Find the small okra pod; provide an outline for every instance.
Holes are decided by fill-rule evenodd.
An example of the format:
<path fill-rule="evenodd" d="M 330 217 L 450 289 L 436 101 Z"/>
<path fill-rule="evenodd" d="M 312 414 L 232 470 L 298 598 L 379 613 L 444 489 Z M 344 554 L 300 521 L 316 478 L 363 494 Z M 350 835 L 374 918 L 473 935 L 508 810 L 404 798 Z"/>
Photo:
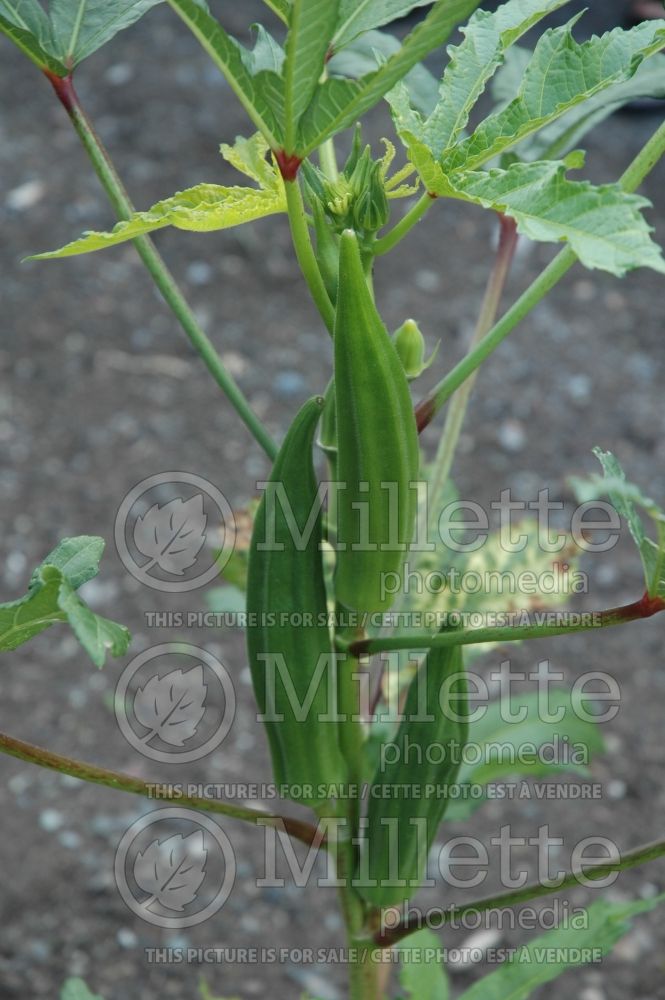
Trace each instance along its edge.
<path fill-rule="evenodd" d="M 250 548 L 247 596 L 247 645 L 254 690 L 266 726 L 276 783 L 286 786 L 285 795 L 315 807 L 325 800 L 316 787 L 344 781 L 345 768 L 339 747 L 336 717 L 336 657 L 332 650 L 321 549 L 322 519 L 318 486 L 313 464 L 313 440 L 324 402 L 317 396 L 303 405 L 288 431 L 257 510 Z"/>
<path fill-rule="evenodd" d="M 334 334 L 334 369 L 338 462 L 336 598 L 346 606 L 364 612 L 383 611 L 391 605 L 396 588 L 385 583 L 401 575 L 408 546 L 412 540 L 416 511 L 416 490 L 410 487 L 418 477 L 419 447 L 412 402 L 405 373 L 394 344 L 377 311 L 369 290 L 356 235 L 350 229 L 341 234 L 337 307 Z"/>

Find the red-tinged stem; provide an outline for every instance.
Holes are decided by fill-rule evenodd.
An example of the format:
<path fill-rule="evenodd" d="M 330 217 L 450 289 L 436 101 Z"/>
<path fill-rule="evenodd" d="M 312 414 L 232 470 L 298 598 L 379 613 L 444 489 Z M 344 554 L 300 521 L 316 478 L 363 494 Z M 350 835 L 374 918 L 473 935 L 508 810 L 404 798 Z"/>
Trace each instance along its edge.
<path fill-rule="evenodd" d="M 553 619 L 554 624 L 542 624 L 537 621 L 529 624 L 491 626 L 478 628 L 452 628 L 448 631 L 432 633 L 411 633 L 361 640 L 349 643 L 339 643 L 340 647 L 357 657 L 395 650 L 409 650 L 441 648 L 457 645 L 469 645 L 491 643 L 501 643 L 551 637 L 618 625 L 646 618 L 665 610 L 665 599 L 645 594 L 641 599 L 626 605 L 597 612 L 573 612 L 574 621 L 568 622 L 571 612 L 543 612 L 542 616 Z M 451 625 L 459 623 L 452 612 Z M 521 620 L 521 614 L 515 613 L 514 617 Z M 505 613 L 508 620 L 511 614 Z"/>
<path fill-rule="evenodd" d="M 290 836 L 310 846 L 317 847 L 325 845 L 325 840 L 319 828 L 305 822 L 289 817 L 267 813 L 225 802 L 194 796 L 182 796 L 179 792 L 160 782 L 148 782 L 142 779 L 61 755 L 0 732 L 0 751 L 21 760 L 89 782 L 154 799 L 174 800 L 184 807 L 221 814 L 256 825 L 269 825 L 282 829 Z"/>
<path fill-rule="evenodd" d="M 292 182 L 296 179 L 302 160 L 302 159 L 295 154 L 288 154 L 283 150 L 278 150 L 273 153 L 282 177 L 285 182 Z"/>

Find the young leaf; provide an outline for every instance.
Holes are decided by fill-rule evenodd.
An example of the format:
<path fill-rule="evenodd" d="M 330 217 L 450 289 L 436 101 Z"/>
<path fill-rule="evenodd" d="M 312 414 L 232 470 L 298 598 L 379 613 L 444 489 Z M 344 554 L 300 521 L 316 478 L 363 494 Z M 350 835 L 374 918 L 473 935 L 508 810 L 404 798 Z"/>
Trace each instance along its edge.
<path fill-rule="evenodd" d="M 427 17 L 407 36 L 399 50 L 377 69 L 357 80 L 330 78 L 319 86 L 310 105 L 300 121 L 298 144 L 298 154 L 303 158 L 326 139 L 352 124 L 369 109 L 431 51 L 443 43 L 458 22 L 467 17 L 478 5 L 479 0 L 447 0 L 436 4 Z"/>
<path fill-rule="evenodd" d="M 278 149 L 284 136 L 279 104 L 281 94 L 280 79 L 275 73 L 263 70 L 254 77 L 247 51 L 233 38 L 224 29 L 207 11 L 201 8 L 195 0 L 168 0 L 171 6 L 182 19 L 223 74 L 252 121 L 273 149 Z"/>
<path fill-rule="evenodd" d="M 522 947 L 496 970 L 480 980 L 462 994 L 459 1000 L 527 1000 L 537 987 L 556 978 L 572 967 L 580 964 L 580 954 L 595 948 L 604 955 L 609 953 L 616 942 L 630 930 L 632 918 L 639 914 L 652 910 L 665 900 L 664 894 L 649 899 L 630 902 L 611 902 L 602 898 L 588 907 L 586 927 L 570 926 L 549 931 Z"/>
<path fill-rule="evenodd" d="M 627 103 L 644 98 L 665 99 L 665 56 L 657 54 L 641 63 L 632 78 L 611 86 L 571 109 L 538 132 L 528 136 L 516 146 L 516 151 L 521 160 L 553 159 L 563 156 L 578 145 L 588 132 Z M 513 46 L 507 54 L 504 64 L 497 73 L 493 83 L 492 93 L 499 107 L 505 107 L 511 101 L 518 90 L 532 53 L 519 46 Z"/>
<path fill-rule="evenodd" d="M 640 196 L 625 193 L 618 184 L 595 186 L 586 181 L 570 181 L 566 176 L 568 162 L 512 163 L 507 170 L 458 172 L 447 179 L 442 172 L 443 184 L 434 188 L 428 184 L 428 190 L 461 198 L 495 210 L 515 219 L 519 232 L 536 241 L 554 242 L 567 241 L 585 267 L 598 268 L 619 276 L 634 268 L 644 266 L 665 274 L 665 260 L 660 249 L 650 236 L 651 229 L 641 214 L 642 209 L 650 206 L 650 202 Z"/>
<path fill-rule="evenodd" d="M 100 994 L 93 994 L 82 979 L 78 978 L 70 978 L 64 984 L 60 992 L 60 1000 L 103 1000 Z"/>
<path fill-rule="evenodd" d="M 540 20 L 569 1 L 567 0 L 509 0 L 492 13 L 478 9 L 462 32 L 465 40 L 458 46 L 449 50 L 450 59 L 443 76 L 440 89 L 440 99 L 433 113 L 423 126 L 421 137 L 436 158 L 456 142 L 469 119 L 469 115 L 490 79 L 503 60 L 505 51 Z"/>
<path fill-rule="evenodd" d="M 594 448 L 593 452 L 602 465 L 604 477 L 594 476 L 587 479 L 572 477 L 570 481 L 580 502 L 586 502 L 607 495 L 618 514 L 626 520 L 632 537 L 640 553 L 643 566 L 647 591 L 650 596 L 665 597 L 665 512 L 652 500 L 644 495 L 638 487 L 627 481 L 623 469 L 612 452 L 604 452 L 599 448 Z M 641 519 L 635 507 L 641 507 L 654 522 L 657 533 L 657 543 L 647 536 Z"/>
<path fill-rule="evenodd" d="M 79 640 L 97 666 L 103 666 L 107 650 L 114 656 L 124 655 L 131 636 L 126 628 L 93 613 L 75 593 L 79 587 L 97 574 L 105 542 L 101 538 L 82 536 L 63 540 L 32 574 L 27 594 L 21 599 L 0 605 L 0 652 L 13 650 L 58 621 L 68 621 Z"/>
<path fill-rule="evenodd" d="M 570 109 L 609 87 L 632 78 L 643 60 L 665 46 L 665 20 L 647 21 L 629 30 L 618 28 L 578 45 L 572 35 L 572 26 L 579 19 L 579 15 L 568 25 L 548 31 L 540 38 L 530 62 L 526 69 L 518 95 L 505 109 L 485 119 L 469 138 L 459 143 L 443 156 L 443 167 L 448 171 L 459 168 L 474 169 L 561 116 Z"/>
<path fill-rule="evenodd" d="M 338 0 L 292 0 L 284 66 L 285 146 L 287 152 L 293 152 L 299 120 L 311 101 L 324 68 L 325 59 L 337 18 Z"/>
<path fill-rule="evenodd" d="M 338 17 L 332 44 L 333 51 L 337 52 L 365 33 L 389 23 L 405 15 L 415 8 L 428 5 L 432 0 L 340 0 Z"/>
<path fill-rule="evenodd" d="M 274 165 L 266 160 L 267 144 L 259 133 L 248 139 L 238 138 L 234 146 L 222 145 L 221 150 L 223 157 L 238 170 L 257 182 L 258 188 L 201 184 L 159 202 L 147 211 L 134 213 L 129 220 L 121 221 L 109 232 L 87 232 L 79 239 L 57 250 L 36 255 L 32 259 L 54 259 L 91 252 L 109 247 L 168 226 L 189 231 L 205 232 L 228 228 L 286 210 L 283 182 Z"/>
<path fill-rule="evenodd" d="M 404 1000 L 448 1000 L 449 994 L 448 979 L 443 961 L 432 960 L 432 954 L 441 950 L 441 940 L 429 929 L 421 929 L 400 942 L 397 947 L 401 960 L 399 978 L 401 988 L 404 993 Z"/>

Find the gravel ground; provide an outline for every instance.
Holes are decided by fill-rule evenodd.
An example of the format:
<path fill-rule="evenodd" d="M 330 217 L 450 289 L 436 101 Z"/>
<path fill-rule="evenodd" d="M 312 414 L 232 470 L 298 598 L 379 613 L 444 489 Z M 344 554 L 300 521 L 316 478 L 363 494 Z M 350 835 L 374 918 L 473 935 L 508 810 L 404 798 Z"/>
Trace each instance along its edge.
<path fill-rule="evenodd" d="M 0 565 L 5 600 L 23 594 L 30 571 L 62 536 L 99 533 L 109 542 L 100 577 L 84 593 L 94 609 L 127 624 L 134 635 L 133 653 L 176 638 L 203 646 L 226 663 L 238 693 L 236 721 L 223 747 L 188 767 L 186 781 L 268 781 L 264 736 L 256 726 L 239 630 L 154 627 L 152 612 L 203 610 L 203 591 L 168 595 L 143 587 L 127 573 L 112 544 L 115 515 L 125 494 L 148 475 L 183 470 L 204 477 L 240 507 L 267 471 L 266 461 L 223 399 L 154 291 L 131 246 L 65 262 L 20 264 L 25 253 L 60 245 L 84 229 L 109 227 L 113 218 L 65 116 L 27 61 L 2 41 L 3 98 L 0 107 L 2 330 L 0 345 L 0 491 L 3 519 Z M 114 857 L 124 830 L 152 810 L 147 800 L 89 786 L 5 757 L 0 763 L 1 871 L 0 1000 L 54 997 L 66 975 L 84 975 L 106 1000 L 196 997 L 199 973 L 217 995 L 342 998 L 345 970 L 290 961 L 159 965 L 145 950 L 158 947 L 341 946 L 341 924 L 329 891 L 297 887 L 287 873 L 283 888 L 256 886 L 263 869 L 263 834 L 223 819 L 237 862 L 236 888 L 215 918 L 183 931 L 154 928 L 127 909 L 114 882 Z M 659 381 L 663 372 L 662 277 L 638 270 L 621 282 L 576 268 L 494 356 L 480 376 L 454 473 L 460 493 L 482 503 L 497 499 L 501 488 L 531 500 L 545 485 L 572 510 L 568 475 L 594 471 L 593 444 L 612 448 L 632 478 L 654 497 L 665 497 L 665 418 Z M 77 88 L 139 207 L 199 181 L 224 182 L 232 178 L 216 149 L 247 129 L 242 110 L 197 46 L 168 11 L 159 9 L 80 67 Z M 296 268 L 283 217 L 235 231 L 198 235 L 164 231 L 158 245 L 253 406 L 278 437 L 303 399 L 327 384 L 330 351 Z M 593 777 L 604 789 L 597 802 L 489 802 L 468 824 L 449 827 L 488 841 L 504 823 L 526 836 L 545 823 L 564 840 L 560 861 L 580 837 L 601 832 L 626 848 L 661 835 L 664 814 L 662 708 L 665 698 L 661 622 L 659 618 L 587 641 L 580 637 L 509 652 L 515 668 L 529 669 L 546 656 L 570 683 L 585 670 L 607 670 L 621 683 L 621 711 L 605 732 L 607 750 L 594 764 Z M 52 629 L 6 658 L 0 729 L 59 751 L 152 779 L 182 781 L 182 765 L 149 761 L 122 739 L 113 712 L 114 689 L 129 656 L 97 672 L 64 628 Z M 431 345 L 442 339 L 435 367 L 422 380 L 423 391 L 462 353 L 486 278 L 493 222 L 482 213 L 447 205 L 431 212 L 405 244 L 404 257 L 383 259 L 376 275 L 377 295 L 390 326 L 417 316 Z M 662 998 L 665 931 L 657 913 L 643 917 L 610 958 L 541 988 L 538 997 L 613 1000 Z M 614 116 L 589 141 L 588 177 L 614 180 L 656 125 L 656 114 Z M 626 538 L 610 555 L 589 562 L 589 607 L 617 605 L 640 594 L 639 563 Z M 609 893 L 616 899 L 665 891 L 665 867 L 661 861 L 626 874 Z M 506 296 L 514 299 L 552 254 L 544 246 L 521 247 Z M 661 166 L 644 185 L 657 235 L 665 236 L 665 172 Z M 219 5 L 230 27 L 243 36 L 259 5 Z M 616 22 L 620 4 L 595 4 L 589 19 L 598 28 Z M 465 987 L 487 969 L 482 965 L 458 969 L 455 988 Z M 387 117 L 381 110 L 371 118 L 371 135 L 385 134 Z M 521 935 L 506 932 L 476 943 L 512 944 Z M 509 654 L 499 649 L 481 661 L 488 670 Z M 425 432 L 426 446 L 435 448 L 440 422 Z M 430 905 L 442 902 L 439 886 L 422 897 Z M 590 898 L 581 888 L 567 898 L 575 905 Z M 458 944 L 469 935 L 453 931 L 445 943 Z M 534 867 L 533 849 L 518 859 Z"/>

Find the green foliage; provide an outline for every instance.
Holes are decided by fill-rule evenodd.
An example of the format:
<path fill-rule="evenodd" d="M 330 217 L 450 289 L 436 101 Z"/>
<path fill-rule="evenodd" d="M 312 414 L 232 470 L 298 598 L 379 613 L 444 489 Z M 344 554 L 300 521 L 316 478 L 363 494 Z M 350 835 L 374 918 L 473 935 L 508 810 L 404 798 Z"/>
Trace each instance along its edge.
<path fill-rule="evenodd" d="M 546 710 L 557 721 L 545 721 L 538 693 L 530 692 L 491 702 L 483 716 L 469 724 L 469 744 L 478 749 L 479 762 L 475 764 L 463 763 L 458 774 L 459 795 L 452 802 L 447 813 L 448 820 L 464 820 L 483 804 L 485 797 L 478 794 L 479 788 L 517 776 L 540 778 L 564 773 L 589 774 L 586 764 L 544 760 L 539 751 L 546 745 L 576 746 L 589 762 L 593 755 L 603 751 L 604 743 L 599 726 L 587 718 L 591 707 L 580 697 L 574 699 L 571 691 L 554 688 L 548 691 Z M 509 721 L 511 717 L 517 718 L 522 716 L 519 721 Z"/>
<path fill-rule="evenodd" d="M 102 538 L 82 536 L 63 540 L 33 572 L 26 595 L 18 600 L 0 605 L 0 652 L 13 650 L 57 622 L 67 621 L 81 644 L 98 667 L 102 667 L 108 652 L 117 657 L 126 652 L 131 637 L 125 627 L 94 614 L 78 596 L 76 592 L 80 586 L 98 573 L 99 563 L 105 544 Z"/>
<path fill-rule="evenodd" d="M 93 994 L 82 979 L 78 978 L 70 978 L 65 983 L 60 992 L 60 1000 L 104 1000 L 99 994 Z"/>
<path fill-rule="evenodd" d="M 638 487 L 628 481 L 620 464 L 611 452 L 604 452 L 599 448 L 595 448 L 594 453 L 602 465 L 604 476 L 595 476 L 585 479 L 571 476 L 571 483 L 581 503 L 608 496 L 617 513 L 626 520 L 632 537 L 636 544 L 642 561 L 647 592 L 651 596 L 665 597 L 665 511 L 654 501 L 644 495 Z M 656 527 L 657 541 L 647 536 L 641 519 L 636 508 L 642 508 Z"/>
<path fill-rule="evenodd" d="M 302 800 L 316 807 L 328 797 L 319 795 L 316 785 L 343 781 L 345 775 L 335 718 L 330 716 L 328 696 L 335 683 L 335 665 L 327 619 L 327 602 L 321 550 L 322 516 L 316 505 L 318 485 L 312 462 L 312 445 L 324 401 L 315 396 L 301 408 L 285 438 L 257 511 L 251 543 L 247 587 L 247 648 L 254 689 L 262 714 L 272 717 L 265 722 L 276 781 L 286 786 L 312 785 L 313 792 Z M 310 616 L 308 624 L 298 628 L 291 619 L 296 615 Z"/>
<path fill-rule="evenodd" d="M 505 962 L 495 971 L 484 977 L 463 993 L 458 1000 L 527 1000 L 538 986 L 556 979 L 570 968 L 580 964 L 580 954 L 595 948 L 603 955 L 607 954 L 618 940 L 630 930 L 632 918 L 640 914 L 654 909 L 665 900 L 665 894 L 649 899 L 627 903 L 598 900 L 587 909 L 588 922 L 585 928 L 571 927 L 552 929 L 519 949 L 516 955 Z"/>
<path fill-rule="evenodd" d="M 388 95 L 396 127 L 427 190 L 433 195 L 463 199 L 515 218 L 519 231 L 535 240 L 554 242 L 567 241 L 585 266 L 603 269 L 620 276 L 634 267 L 646 266 L 665 273 L 665 262 L 641 213 L 649 202 L 623 192 L 618 185 L 594 186 L 586 181 L 569 181 L 565 171 L 584 162 L 574 153 L 563 162 L 510 163 L 506 168 L 479 172 L 478 167 L 545 128 L 551 129 L 565 113 L 575 109 L 575 120 L 566 126 L 577 138 L 606 110 L 600 96 L 632 81 L 644 60 L 665 46 L 665 21 L 647 22 L 628 31 L 618 29 L 578 45 L 572 35 L 572 23 L 544 33 L 519 78 L 513 72 L 509 81 L 519 84 L 517 98 L 487 118 L 465 139 L 463 130 L 482 91 L 502 62 L 509 47 L 540 18 L 563 3 L 559 0 L 510 0 L 491 15 L 479 10 L 467 26 L 463 43 L 451 51 L 451 58 L 442 80 L 438 105 L 426 120 L 413 107 L 404 84 Z M 547 144 L 570 145 L 564 135 L 551 133 Z M 590 100 L 596 101 L 583 118 L 580 108 Z"/>
<path fill-rule="evenodd" d="M 400 906 L 415 893 L 424 875 L 428 853 L 452 796 L 445 794 L 431 795 L 431 789 L 448 793 L 455 783 L 468 733 L 468 707 L 461 647 L 431 651 L 411 683 L 403 712 L 404 717 L 395 735 L 389 759 L 380 759 L 372 780 L 372 787 L 379 793 L 370 797 L 367 818 L 367 838 L 359 865 L 359 891 L 374 907 Z"/>
<path fill-rule="evenodd" d="M 355 233 L 347 229 L 341 236 L 339 279 L 334 339 L 334 370 L 339 482 L 344 485 L 337 499 L 335 594 L 339 602 L 362 613 L 387 609 L 394 599 L 383 592 L 386 574 L 402 572 L 406 547 L 412 539 L 416 510 L 414 492 L 409 484 L 417 479 L 419 462 L 417 430 L 406 376 L 392 341 L 376 309 L 369 290 Z M 367 537 L 370 545 L 364 545 L 359 510 L 367 509 Z M 390 483 L 392 494 L 384 487 Z M 375 443 L 367 448 L 368 439 Z"/>
<path fill-rule="evenodd" d="M 232 227 L 286 210 L 283 182 L 274 165 L 266 160 L 267 144 L 259 133 L 248 139 L 238 138 L 233 146 L 221 145 L 221 152 L 225 159 L 256 182 L 257 187 L 228 187 L 211 184 L 201 184 L 156 203 L 147 212 L 135 212 L 129 220 L 119 222 L 110 232 L 91 232 L 57 250 L 34 255 L 28 259 L 57 259 L 104 249 L 169 226 L 188 231 L 207 232 Z"/>
<path fill-rule="evenodd" d="M 529 161 L 562 157 L 574 148 L 594 128 L 623 106 L 632 101 L 647 98 L 665 100 L 665 56 L 656 54 L 641 63 L 631 78 L 610 86 L 572 108 L 538 131 L 528 136 L 513 147 L 513 154 L 524 160 Z M 530 51 L 519 46 L 513 46 L 506 54 L 504 64 L 494 78 L 492 93 L 499 106 L 504 108 L 512 100 L 520 85 L 525 71 L 533 55 Z"/>
<path fill-rule="evenodd" d="M 82 61 L 113 38 L 118 32 L 132 25 L 160 0 L 50 0 L 46 13 L 37 0 L 0 0 L 0 28 L 41 68 L 64 77 Z"/>
<path fill-rule="evenodd" d="M 424 929 L 414 933 L 396 945 L 401 960 L 399 978 L 400 985 L 404 1000 L 448 1000 L 449 994 L 448 978 L 443 963 L 432 959 L 431 955 L 441 949 L 441 941 L 432 931 Z"/>

